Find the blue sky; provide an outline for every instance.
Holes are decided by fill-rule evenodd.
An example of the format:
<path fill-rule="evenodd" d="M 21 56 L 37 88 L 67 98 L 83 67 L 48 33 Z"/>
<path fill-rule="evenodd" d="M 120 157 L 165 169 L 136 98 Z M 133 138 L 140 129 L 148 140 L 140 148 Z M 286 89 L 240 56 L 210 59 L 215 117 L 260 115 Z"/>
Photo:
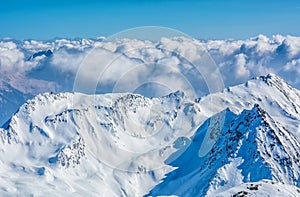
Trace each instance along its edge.
<path fill-rule="evenodd" d="M 141 26 L 163 26 L 173 28 L 181 31 L 191 36 L 201 39 L 216 39 L 233 38 L 242 39 L 262 34 L 269 36 L 275 34 L 283 34 L 300 35 L 300 0 L 270 1 L 251 0 L 253 1 L 233 0 L 177 0 L 173 1 L 169 0 L 134 0 L 124 1 L 112 0 L 102 1 L 56 0 L 44 1 L 0 0 L 0 37 L 12 37 L 18 39 L 51 39 L 57 37 L 75 38 L 77 37 L 94 38 L 98 36 L 109 36 L 125 29 Z"/>

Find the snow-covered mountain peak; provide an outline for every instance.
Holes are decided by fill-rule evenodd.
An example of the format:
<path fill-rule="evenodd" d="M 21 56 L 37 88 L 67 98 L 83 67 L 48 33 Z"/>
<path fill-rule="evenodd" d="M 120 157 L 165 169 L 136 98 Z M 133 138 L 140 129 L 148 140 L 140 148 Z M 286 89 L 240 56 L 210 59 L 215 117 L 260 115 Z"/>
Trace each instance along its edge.
<path fill-rule="evenodd" d="M 240 113 L 245 109 L 251 109 L 256 103 L 276 121 L 279 122 L 288 130 L 298 137 L 300 137 L 299 133 L 300 127 L 299 123 L 300 115 L 299 113 L 300 109 L 300 91 L 292 87 L 281 78 L 272 74 L 269 75 L 260 77 L 250 80 L 244 84 L 243 84 L 228 88 L 221 92 L 209 95 L 200 99 L 199 104 L 204 112 L 209 117 L 227 108 L 227 107 L 236 114 Z"/>
<path fill-rule="evenodd" d="M 205 134 L 209 129 L 209 124 L 213 118 L 209 119 L 199 127 L 189 146 L 183 154 L 170 164 L 175 167 L 176 165 L 177 169 L 167 174 L 165 179 L 149 193 L 154 196 L 175 194 L 179 196 L 203 196 L 207 195 L 212 196 L 216 196 L 228 189 L 246 182 L 254 182 L 267 179 L 298 186 L 300 177 L 300 160 L 298 159 L 300 155 L 300 145 L 296 138 L 277 122 L 272 119 L 257 103 L 251 110 L 245 110 L 240 114 L 234 114 L 228 110 L 220 113 L 225 115 L 224 125 L 221 131 L 218 139 L 210 151 L 204 157 L 195 157 L 199 149 L 202 148 L 201 144 L 205 143 Z M 170 192 L 170 187 L 175 188 Z"/>
<path fill-rule="evenodd" d="M 261 76 L 257 79 L 259 79 L 266 83 L 267 85 L 276 87 L 277 88 L 283 91 L 285 90 L 286 91 L 290 90 L 292 91 L 296 89 L 294 88 L 288 84 L 285 80 L 278 76 L 272 73 L 270 73 L 265 76 Z"/>
<path fill-rule="evenodd" d="M 253 182 L 265 179 L 270 179 L 288 184 L 299 185 L 299 181 L 300 175 L 299 171 L 300 162 L 299 158 L 300 154 L 300 144 L 294 135 L 286 130 L 280 123 L 273 120 L 271 116 L 257 105 L 256 105 L 250 110 L 245 110 L 233 120 L 229 128 L 219 139 L 230 137 L 226 140 L 226 149 L 234 152 L 228 157 L 230 161 L 237 160 L 233 158 L 242 158 L 241 163 L 236 167 L 242 171 L 240 171 L 243 178 L 242 182 Z"/>
<path fill-rule="evenodd" d="M 52 50 L 48 49 L 48 50 L 39 51 L 35 53 L 28 58 L 27 57 L 27 61 L 32 61 L 36 58 L 50 57 L 53 53 Z"/>

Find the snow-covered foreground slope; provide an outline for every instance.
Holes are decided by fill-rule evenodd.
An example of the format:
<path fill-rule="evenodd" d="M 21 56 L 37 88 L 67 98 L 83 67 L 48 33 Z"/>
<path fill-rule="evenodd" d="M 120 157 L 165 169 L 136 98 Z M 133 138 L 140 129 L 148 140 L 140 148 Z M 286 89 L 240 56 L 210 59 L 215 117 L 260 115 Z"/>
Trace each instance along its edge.
<path fill-rule="evenodd" d="M 247 192 L 266 192 L 278 189 L 292 196 L 297 194 L 300 181 L 299 156 L 300 92 L 291 87 L 278 77 L 271 74 L 225 90 L 194 101 L 186 97 L 183 92 L 176 92 L 161 98 L 148 98 L 134 94 L 122 94 L 86 95 L 77 93 L 41 94 L 25 103 L 13 117 L 1 128 L 0 191 L 2 195 L 43 195 L 50 192 L 54 195 L 122 196 L 165 195 L 191 196 L 220 195 L 234 194 L 246 189 L 251 182 L 259 182 L 265 179 L 273 180 L 274 184 L 257 183 L 263 185 L 263 190 Z M 283 184 L 290 185 L 291 190 L 283 189 Z"/>
<path fill-rule="evenodd" d="M 294 197 L 300 195 L 300 189 L 297 187 L 291 185 L 287 185 L 282 183 L 278 183 L 273 181 L 267 180 L 262 180 L 262 181 L 250 183 L 245 183 L 241 185 L 231 188 L 228 190 L 218 194 L 215 194 L 215 196 L 220 197 L 224 197 L 231 196 L 235 197 L 250 196 L 271 196 L 269 197 L 276 196 Z"/>

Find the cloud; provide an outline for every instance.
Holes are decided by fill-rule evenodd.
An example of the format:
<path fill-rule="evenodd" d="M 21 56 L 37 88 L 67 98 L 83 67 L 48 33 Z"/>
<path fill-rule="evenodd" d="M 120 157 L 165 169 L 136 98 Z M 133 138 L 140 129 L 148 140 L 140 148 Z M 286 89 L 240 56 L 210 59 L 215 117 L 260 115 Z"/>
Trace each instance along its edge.
<path fill-rule="evenodd" d="M 292 61 L 287 63 L 284 67 L 284 71 L 291 72 L 297 72 L 295 73 L 300 74 L 300 59 L 298 59 L 294 60 L 296 59 L 292 60 Z"/>
<path fill-rule="evenodd" d="M 300 71 L 300 59 L 294 59 L 291 61 L 286 63 L 286 64 L 283 68 L 282 74 L 285 76 L 287 76 L 287 78 L 286 80 L 290 83 L 291 83 L 295 86 L 299 88 L 300 86 L 300 77 L 299 79 Z"/>
<path fill-rule="evenodd" d="M 35 66 L 31 63 L 27 63 L 24 61 L 25 57 L 23 53 L 18 49 L 16 44 L 13 42 L 0 42 L 0 68 L 1 74 L 4 74 L 8 72 L 15 72 L 27 70 Z"/>
<path fill-rule="evenodd" d="M 298 58 L 300 57 L 300 37 L 291 36 L 287 36 L 285 40 L 283 41 L 284 42 L 281 44 L 285 46 L 287 50 L 288 56 L 289 59 Z"/>
<path fill-rule="evenodd" d="M 246 55 L 244 54 L 237 54 L 239 55 L 235 55 L 235 59 L 234 64 L 235 66 L 233 70 L 235 74 L 236 78 L 248 78 L 250 73 L 246 66 Z"/>
<path fill-rule="evenodd" d="M 74 82 L 77 91 L 93 93 L 96 89 L 99 92 L 122 91 L 132 91 L 143 86 L 147 87 L 145 91 L 154 92 L 145 83 L 156 83 L 169 88 L 170 90 L 179 89 L 189 91 L 199 96 L 206 94 L 213 88 L 209 86 L 220 77 L 216 72 L 219 68 L 222 78 L 218 83 L 224 82 L 224 87 L 235 85 L 246 81 L 254 77 L 272 72 L 286 79 L 293 85 L 300 88 L 300 82 L 298 78 L 300 71 L 300 37 L 276 35 L 269 37 L 262 35 L 244 40 L 198 40 L 184 37 L 162 38 L 157 42 L 145 41 L 133 39 L 119 39 L 115 40 L 95 39 L 80 39 L 74 40 L 62 39 L 50 41 L 41 41 L 29 40 L 25 41 L 5 40 L 0 40 L 0 67 L 1 75 L 15 76 L 17 72 L 20 77 L 15 77 L 13 84 L 21 84 L 25 80 L 31 80 L 31 86 L 36 87 L 38 92 L 48 91 L 54 87 L 57 90 L 72 91 Z M 41 56 L 30 61 L 26 61 L 32 54 L 50 49 L 54 54 L 50 57 Z M 44 81 L 47 85 L 35 85 L 36 80 Z M 14 85 L 24 92 L 30 91 L 24 87 Z M 211 69 L 214 60 L 216 67 Z M 49 75 L 55 75 L 52 79 Z M 165 93 L 166 89 L 160 91 Z"/>
<path fill-rule="evenodd" d="M 51 60 L 52 65 L 64 72 L 71 72 L 75 74 L 80 64 L 88 52 L 86 51 L 76 50 L 72 50 L 72 51 L 65 48 L 60 48 L 56 50 Z"/>

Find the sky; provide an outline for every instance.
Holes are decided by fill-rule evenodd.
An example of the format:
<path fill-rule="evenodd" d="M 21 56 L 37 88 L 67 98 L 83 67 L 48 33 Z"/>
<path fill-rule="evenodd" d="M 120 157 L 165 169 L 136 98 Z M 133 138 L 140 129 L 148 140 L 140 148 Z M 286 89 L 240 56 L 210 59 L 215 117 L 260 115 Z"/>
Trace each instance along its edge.
<path fill-rule="evenodd" d="M 172 28 L 183 32 L 193 37 L 200 39 L 224 39 L 228 38 L 243 39 L 263 34 L 269 36 L 277 34 L 300 36 L 300 0 L 289 0 L 281 1 L 277 0 L 269 1 L 251 0 L 253 1 L 235 0 L 145 0 L 131 0 L 127 1 L 111 0 L 104 1 L 88 0 L 62 0 L 38 1 L 30 0 L 26 1 L 20 0 L 0 0 L 0 38 L 9 37 L 17 39 L 31 39 L 46 40 L 56 38 L 95 38 L 99 36 L 109 36 L 121 31 L 131 28 L 143 26 L 162 26 Z"/>

